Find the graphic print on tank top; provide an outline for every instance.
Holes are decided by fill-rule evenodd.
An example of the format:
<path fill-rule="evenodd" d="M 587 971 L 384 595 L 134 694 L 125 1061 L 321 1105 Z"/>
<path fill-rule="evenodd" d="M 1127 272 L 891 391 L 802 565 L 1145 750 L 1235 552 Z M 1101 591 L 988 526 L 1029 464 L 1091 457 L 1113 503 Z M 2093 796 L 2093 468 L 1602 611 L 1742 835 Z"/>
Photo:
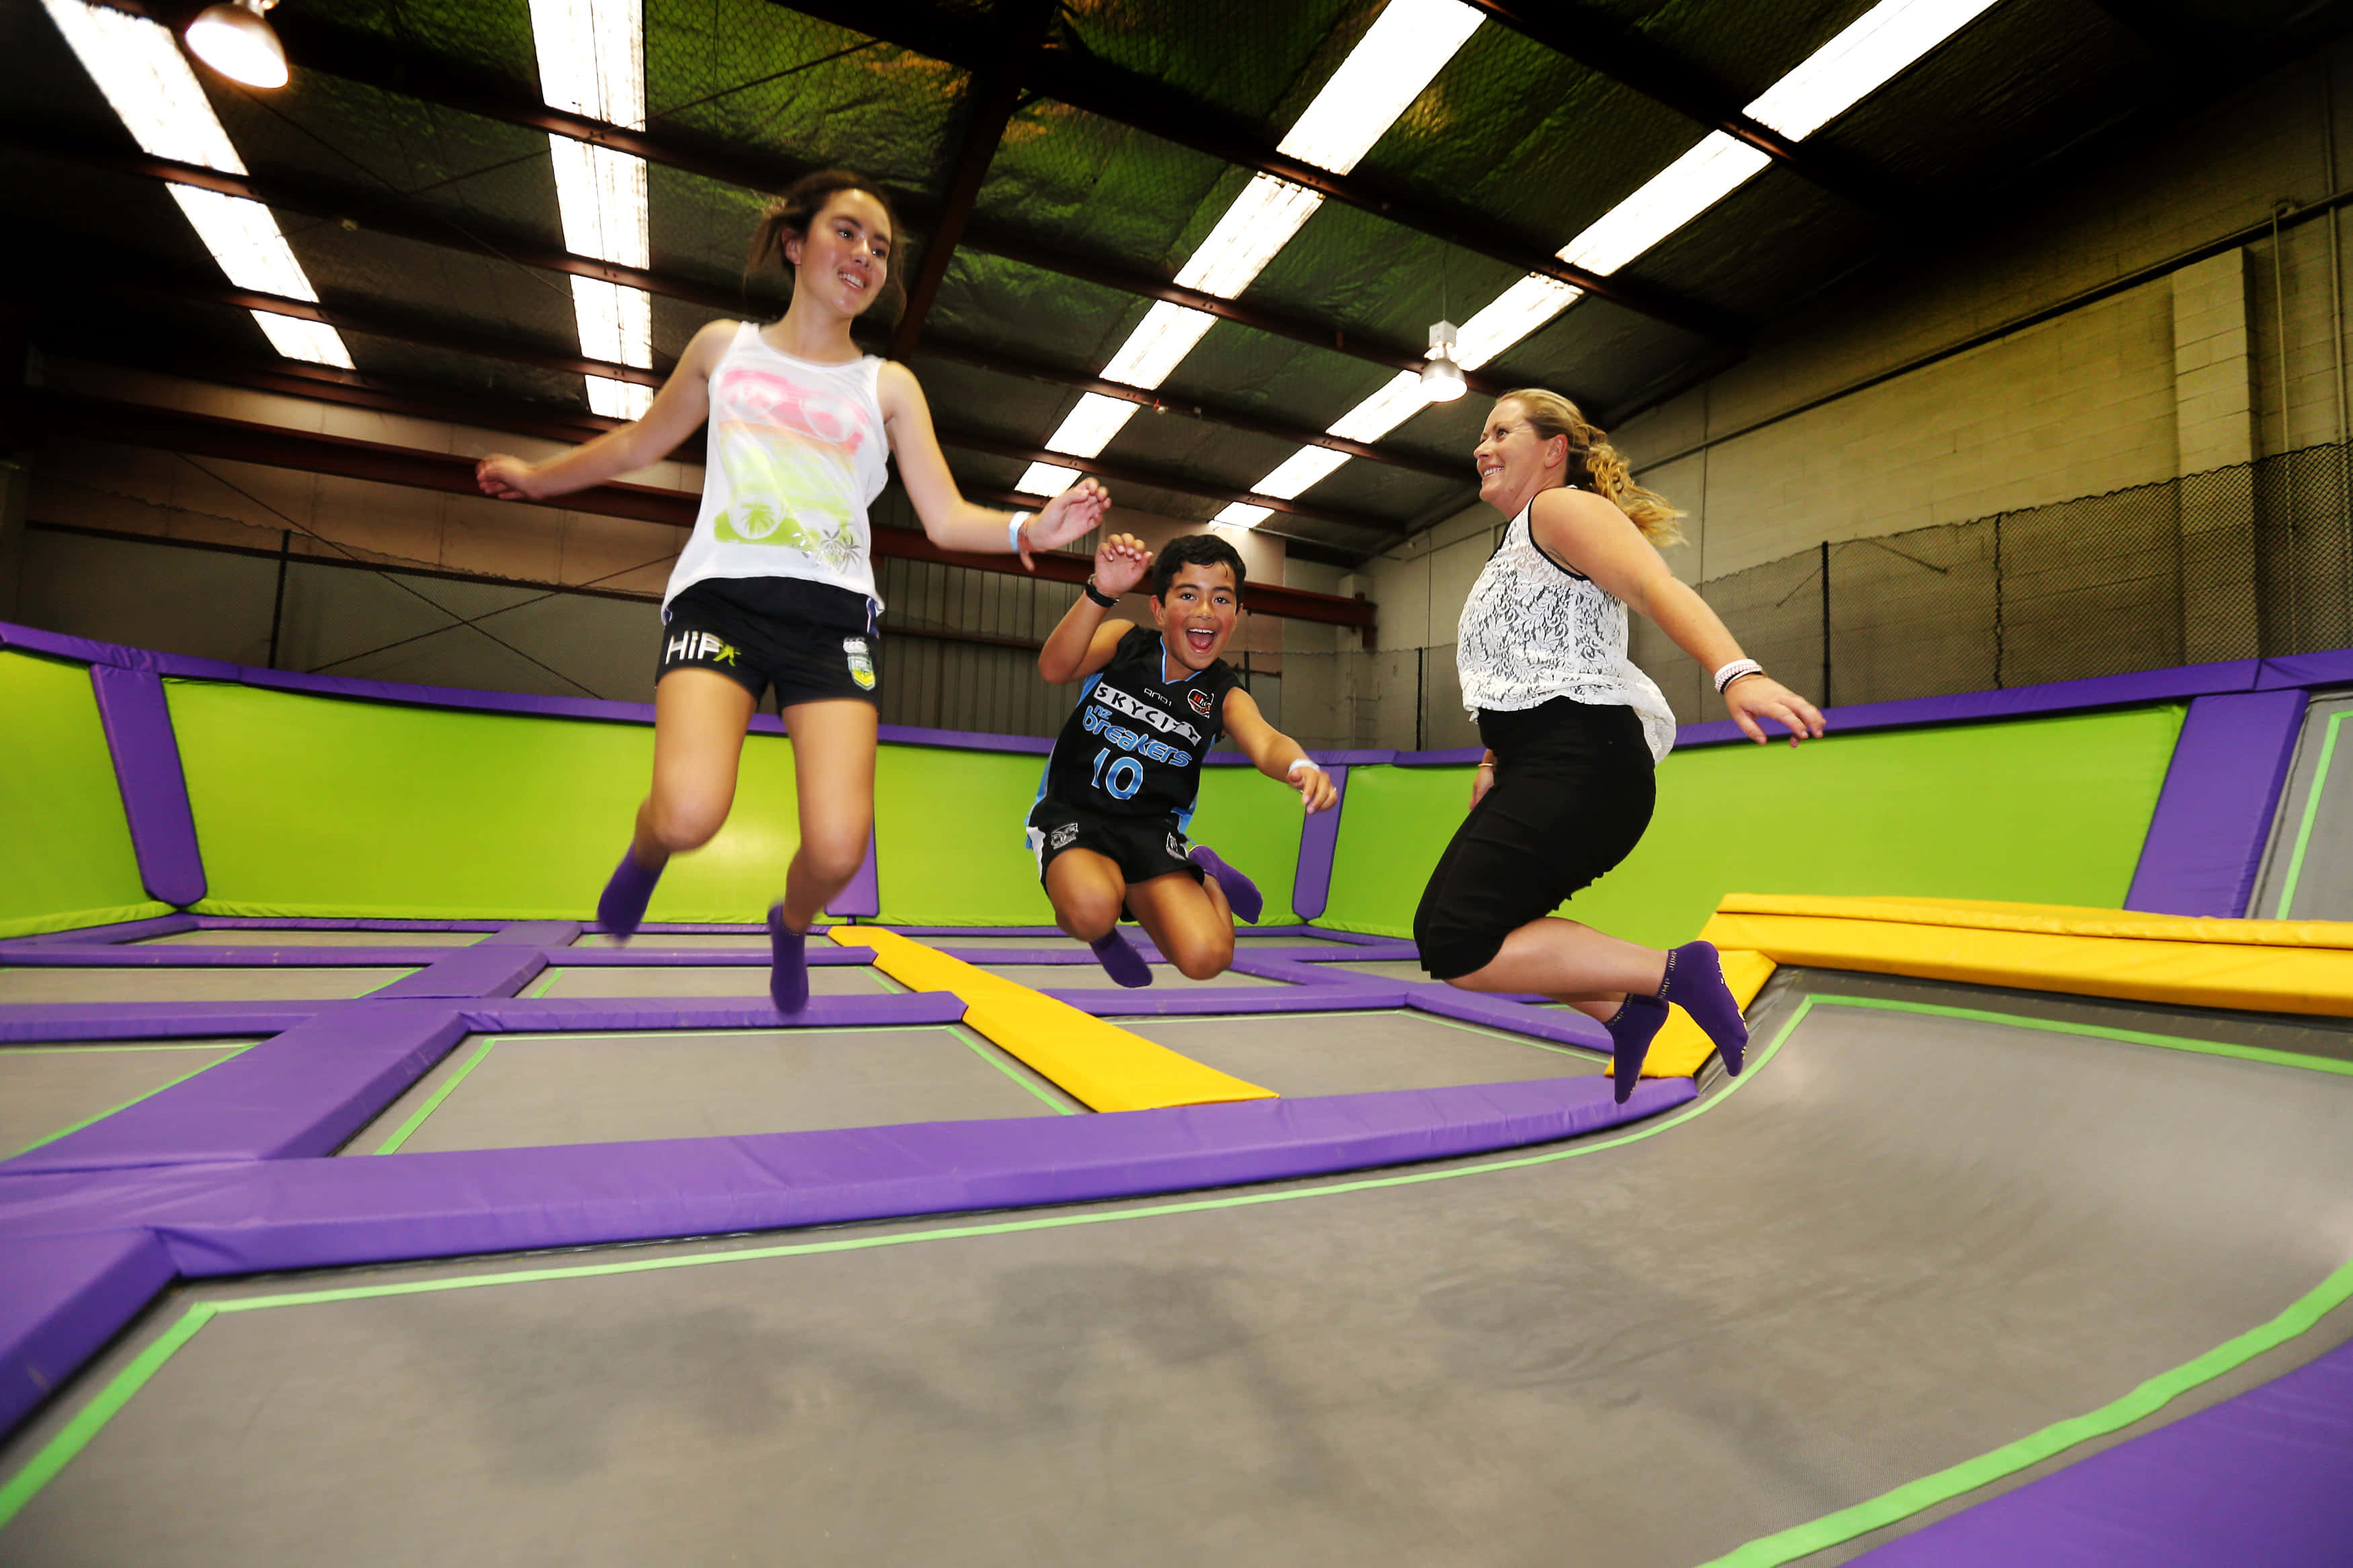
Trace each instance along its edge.
<path fill-rule="evenodd" d="M 1221 659 L 1195 673 L 1167 659 L 1159 630 L 1137 626 L 1123 637 L 1107 666 L 1089 681 L 1056 742 L 1041 783 L 1040 795 L 1109 816 L 1141 817 L 1174 814 L 1184 825 L 1195 807 L 1203 757 L 1221 733 L 1226 697 L 1240 685 L 1235 671 Z M 1180 679 L 1164 679 L 1170 670 L 1181 672 Z"/>
<path fill-rule="evenodd" d="M 868 428 L 864 412 L 853 399 L 751 365 L 727 364 L 712 377 L 712 404 L 730 416 L 712 422 L 711 441 L 729 489 L 730 502 L 713 517 L 713 533 L 720 542 L 776 546 L 809 554 L 835 573 L 850 569 L 864 554 L 864 542 L 856 525 L 866 510 L 856 471 L 859 448 L 880 435 Z"/>

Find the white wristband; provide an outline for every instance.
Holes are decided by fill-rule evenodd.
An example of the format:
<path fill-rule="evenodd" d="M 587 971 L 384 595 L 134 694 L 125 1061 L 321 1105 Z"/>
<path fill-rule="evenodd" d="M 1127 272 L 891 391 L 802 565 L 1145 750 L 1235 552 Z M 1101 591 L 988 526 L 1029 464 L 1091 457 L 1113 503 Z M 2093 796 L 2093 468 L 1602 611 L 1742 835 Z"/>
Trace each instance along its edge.
<path fill-rule="evenodd" d="M 1763 667 L 1753 659 L 1742 658 L 1728 663 L 1717 669 L 1714 676 L 1715 689 L 1720 695 L 1734 679 L 1744 675 L 1763 673 Z"/>
<path fill-rule="evenodd" d="M 1020 531 L 1023 526 L 1032 514 L 1025 510 L 1013 513 L 1008 523 L 1008 549 L 1011 553 L 1019 554 L 1022 548 Z"/>
<path fill-rule="evenodd" d="M 1295 760 L 1286 771 L 1286 779 L 1293 776 L 1302 767 L 1314 767 L 1320 773 L 1325 771 L 1321 764 L 1314 762 L 1310 758 L 1303 756 Z"/>

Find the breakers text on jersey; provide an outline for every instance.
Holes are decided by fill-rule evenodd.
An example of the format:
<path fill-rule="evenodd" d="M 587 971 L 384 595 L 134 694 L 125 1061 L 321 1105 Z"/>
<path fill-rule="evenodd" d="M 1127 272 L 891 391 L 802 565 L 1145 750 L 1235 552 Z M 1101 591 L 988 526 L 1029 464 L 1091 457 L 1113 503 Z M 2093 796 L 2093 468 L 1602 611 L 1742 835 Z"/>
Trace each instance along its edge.
<path fill-rule="evenodd" d="M 1082 726 L 1087 732 L 1100 735 L 1123 750 L 1138 753 L 1150 760 L 1178 767 L 1187 766 L 1191 761 L 1190 753 L 1117 724 L 1107 713 L 1092 707 L 1083 714 Z"/>

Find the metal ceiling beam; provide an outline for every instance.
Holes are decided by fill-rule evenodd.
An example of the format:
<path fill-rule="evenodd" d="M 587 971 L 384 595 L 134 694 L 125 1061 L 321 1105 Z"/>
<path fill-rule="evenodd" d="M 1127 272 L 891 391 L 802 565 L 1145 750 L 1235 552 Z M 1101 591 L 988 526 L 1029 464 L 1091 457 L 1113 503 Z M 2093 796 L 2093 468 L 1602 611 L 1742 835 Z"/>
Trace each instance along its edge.
<path fill-rule="evenodd" d="M 1880 174 L 1820 147 L 1809 147 L 1783 136 L 1740 112 L 1736 91 L 1707 79 L 1698 68 L 1636 32 L 1621 29 L 1591 6 L 1562 5 L 1556 0 L 1462 0 L 1465 5 L 1536 43 L 1650 100 L 1760 151 L 1780 166 L 1872 216 L 1893 221 L 1910 210 L 1916 198 Z"/>
<path fill-rule="evenodd" d="M 891 357 L 904 360 L 920 341 L 927 317 L 974 208 L 984 180 L 1018 100 L 1023 82 L 1032 69 L 1058 6 L 1053 0 L 1020 0 L 1009 7 L 1001 5 L 996 21 L 1002 33 L 996 57 L 972 75 L 966 88 L 965 112 L 947 195 L 922 247 L 920 263 L 905 291 L 906 304 L 892 340 Z"/>
<path fill-rule="evenodd" d="M 1117 484 L 1146 486 L 1229 504 L 1238 503 L 1263 508 L 1273 512 L 1335 524 L 1378 537 L 1394 532 L 1396 525 L 1388 520 L 1203 482 L 1198 479 L 1150 466 L 1096 458 L 1081 458 L 972 432 L 944 427 L 937 432 L 942 444 L 1019 461 L 1042 463 L 1071 469 Z M 1033 507 L 1040 498 L 1031 496 L 1022 503 Z"/>
<path fill-rule="evenodd" d="M 274 208 L 476 256 L 613 282 L 725 313 L 774 306 L 777 303 L 659 272 L 576 255 L 520 232 L 456 220 L 400 196 L 314 180 L 237 176 L 136 153 L 98 148 L 37 129 L 0 126 L 0 152 L 45 155 L 111 171 L 256 200 Z M 1384 447 L 1332 437 L 1312 426 L 1219 404 L 1127 385 L 1066 371 L 985 345 L 933 336 L 923 342 L 922 353 L 1082 392 L 1090 392 L 1285 440 L 1324 447 L 1354 457 L 1443 478 L 1459 478 L 1459 467 Z M 1419 366 L 1399 353 L 1399 369 Z"/>
<path fill-rule="evenodd" d="M 1746 327 L 1726 313 L 1668 291 L 1568 265 L 1539 240 L 1518 232 L 1466 205 L 1446 202 L 1360 174 L 1341 175 L 1283 154 L 1255 124 L 1107 62 L 1059 47 L 1043 51 L 1028 83 L 1041 94 L 1093 115 L 1248 169 L 1272 175 L 1522 270 L 1556 279 L 1645 315 L 1713 340 L 1739 341 Z M 776 5 L 968 69 L 981 64 L 993 26 L 909 0 L 769 0 Z"/>
<path fill-rule="evenodd" d="M 87 438 L 462 495 L 480 496 L 471 458 L 111 400 L 47 393 L 34 403 L 34 418 L 47 430 Z M 516 503 L 625 518 L 691 530 L 700 503 L 692 493 L 610 482 L 565 496 Z M 1375 625 L 1376 606 L 1367 602 L 1270 585 L 1252 585 L 1250 608 L 1258 613 L 1364 628 Z M 879 527 L 871 532 L 876 555 L 939 563 L 1006 574 L 1029 575 L 1014 556 L 944 551 L 918 531 Z M 1048 552 L 1036 556 L 1037 576 L 1073 584 L 1084 581 L 1092 569 L 1089 557 Z"/>

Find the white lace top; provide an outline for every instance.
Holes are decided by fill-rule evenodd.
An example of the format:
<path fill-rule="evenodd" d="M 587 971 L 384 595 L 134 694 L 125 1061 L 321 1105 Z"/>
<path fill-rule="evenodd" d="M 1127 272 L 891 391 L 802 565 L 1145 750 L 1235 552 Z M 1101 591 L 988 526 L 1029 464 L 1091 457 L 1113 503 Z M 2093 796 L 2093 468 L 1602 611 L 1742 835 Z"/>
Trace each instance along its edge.
<path fill-rule="evenodd" d="M 879 606 L 871 567 L 868 508 L 887 484 L 888 441 L 877 388 L 881 360 L 871 355 L 845 363 L 818 363 L 786 355 L 766 343 L 753 322 L 742 322 L 710 379 L 708 447 L 703 493 L 695 527 L 672 572 L 663 604 L 691 584 L 711 578 L 790 577 L 832 584 L 862 595 Z"/>
<path fill-rule="evenodd" d="M 1628 657 L 1628 607 L 1592 581 L 1566 568 L 1538 549 L 1532 537 L 1530 508 L 1521 510 L 1470 592 L 1460 616 L 1456 652 L 1463 700 L 1468 710 L 1522 711 L 1563 695 L 1587 704 L 1631 706 L 1641 718 L 1654 763 L 1664 759 L 1674 743 L 1676 721 L 1661 690 Z"/>

